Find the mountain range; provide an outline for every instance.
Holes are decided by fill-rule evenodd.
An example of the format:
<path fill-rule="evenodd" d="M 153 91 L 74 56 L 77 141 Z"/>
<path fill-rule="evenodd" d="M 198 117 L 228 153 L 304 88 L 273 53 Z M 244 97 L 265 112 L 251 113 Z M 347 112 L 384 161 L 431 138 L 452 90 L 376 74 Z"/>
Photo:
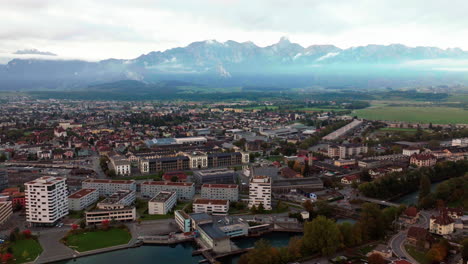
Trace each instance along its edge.
<path fill-rule="evenodd" d="M 467 68 L 462 66 L 468 62 L 468 52 L 457 48 L 442 49 L 434 47 L 409 47 L 401 44 L 383 45 L 371 45 L 341 49 L 332 45 L 314 45 L 306 47 L 291 42 L 286 38 L 281 38 L 279 42 L 262 48 L 251 42 L 241 42 L 232 41 L 220 42 L 213 40 L 194 42 L 187 46 L 160 51 L 154 51 L 132 59 L 110 59 L 94 62 L 76 60 L 40 59 L 13 59 L 5 65 L 0 65 L 0 90 L 52 89 L 72 89 L 123 80 L 135 80 L 147 83 L 155 83 L 168 80 L 195 83 L 199 85 L 225 87 L 255 85 L 299 87 L 321 86 L 372 87 L 468 84 Z"/>

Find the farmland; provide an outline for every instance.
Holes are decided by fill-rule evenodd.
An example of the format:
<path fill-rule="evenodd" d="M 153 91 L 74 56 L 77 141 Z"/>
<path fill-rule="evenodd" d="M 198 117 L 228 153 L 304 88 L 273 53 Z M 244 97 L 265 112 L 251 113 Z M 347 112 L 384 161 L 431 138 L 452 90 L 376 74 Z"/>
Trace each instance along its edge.
<path fill-rule="evenodd" d="M 358 117 L 373 120 L 402 121 L 414 123 L 452 124 L 468 123 L 468 111 L 461 108 L 447 107 L 418 107 L 414 106 L 402 107 L 383 106 L 381 107 L 372 107 L 353 111 Z"/>

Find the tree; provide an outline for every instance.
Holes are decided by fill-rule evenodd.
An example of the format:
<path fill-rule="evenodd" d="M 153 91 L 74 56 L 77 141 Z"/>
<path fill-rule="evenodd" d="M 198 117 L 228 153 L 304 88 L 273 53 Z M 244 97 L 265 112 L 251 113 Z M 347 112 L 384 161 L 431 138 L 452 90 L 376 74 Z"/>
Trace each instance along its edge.
<path fill-rule="evenodd" d="M 431 190 L 431 182 L 429 178 L 426 174 L 423 174 L 420 179 L 419 196 L 419 203 L 428 195 L 430 194 Z"/>
<path fill-rule="evenodd" d="M 378 205 L 369 203 L 365 203 L 362 207 L 360 218 L 359 222 L 363 228 L 363 240 L 367 241 L 373 239 L 378 239 L 382 238 L 385 233 L 384 223 L 383 219 L 382 214 Z"/>
<path fill-rule="evenodd" d="M 302 205 L 302 206 L 304 209 L 305 210 L 310 213 L 312 213 L 314 210 L 314 204 L 310 201 L 312 200 L 306 200 Z"/>
<path fill-rule="evenodd" d="M 319 252 L 325 256 L 329 256 L 335 253 L 337 249 L 341 247 L 341 235 L 339 229 L 334 221 L 323 216 L 319 216 L 312 221 L 305 223 L 304 230 L 303 244 L 305 250 Z"/>
<path fill-rule="evenodd" d="M 258 206 L 257 211 L 257 213 L 262 214 L 265 212 L 265 209 L 262 203 L 261 202 Z"/>
<path fill-rule="evenodd" d="M 306 160 L 303 167 L 302 174 L 304 176 L 308 176 L 310 172 L 310 167 L 308 161 Z M 313 157 L 309 157 L 310 159 Z"/>
<path fill-rule="evenodd" d="M 334 210 L 333 207 L 326 201 L 320 200 L 316 202 L 315 201 L 315 205 L 317 209 L 317 213 L 318 215 L 322 215 L 328 217 L 332 216 Z"/>
<path fill-rule="evenodd" d="M 110 222 L 108 219 L 106 219 L 101 222 L 102 226 L 103 229 L 106 230 L 109 228 Z"/>
<path fill-rule="evenodd" d="M 464 263 L 466 263 L 468 260 L 468 238 L 466 238 L 462 241 L 461 246 L 462 244 L 462 248 L 461 252 Z"/>
<path fill-rule="evenodd" d="M 250 207 L 250 210 L 252 214 L 256 214 L 257 213 L 257 209 L 255 205 L 252 205 L 251 209 Z"/>
<path fill-rule="evenodd" d="M 371 254 L 368 258 L 368 263 L 371 264 L 385 264 L 386 262 L 384 258 L 379 254 L 378 253 L 375 253 Z"/>
<path fill-rule="evenodd" d="M 177 182 L 178 181 L 178 177 L 175 175 L 171 177 L 171 182 Z"/>
<path fill-rule="evenodd" d="M 372 179 L 369 173 L 369 170 L 365 170 L 361 172 L 360 176 L 360 180 L 363 182 L 368 182 L 372 181 Z"/>
<path fill-rule="evenodd" d="M 270 264 L 277 263 L 279 258 L 279 252 L 273 248 L 267 240 L 261 239 L 255 243 L 254 248 L 247 253 L 241 256 L 238 263 L 241 264 Z"/>
<path fill-rule="evenodd" d="M 28 229 L 27 229 L 22 232 L 22 233 L 25 238 L 30 238 L 32 234 L 30 230 Z"/>

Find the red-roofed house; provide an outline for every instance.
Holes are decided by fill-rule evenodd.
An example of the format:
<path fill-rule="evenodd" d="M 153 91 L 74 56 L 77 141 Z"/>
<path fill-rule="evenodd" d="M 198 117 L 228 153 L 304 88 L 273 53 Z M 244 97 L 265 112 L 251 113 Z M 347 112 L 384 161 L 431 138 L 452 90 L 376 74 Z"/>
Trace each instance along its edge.
<path fill-rule="evenodd" d="M 408 207 L 402 214 L 399 219 L 407 224 L 414 224 L 418 221 L 419 217 L 419 212 L 416 207 Z"/>
<path fill-rule="evenodd" d="M 174 177 L 178 177 L 177 178 L 176 182 L 186 182 L 187 180 L 187 174 L 183 172 L 177 171 L 173 171 L 175 172 L 166 172 L 162 177 L 164 181 L 172 181 L 173 176 Z"/>
<path fill-rule="evenodd" d="M 431 216 L 430 221 L 430 232 L 433 233 L 441 235 L 446 235 L 450 234 L 454 232 L 454 221 L 449 215 L 447 210 L 445 209 L 440 210 L 440 211 L 438 216 Z"/>
<path fill-rule="evenodd" d="M 359 184 L 360 180 L 359 175 L 346 175 L 348 176 L 344 176 L 341 180 L 341 183 L 346 184 L 352 184 L 354 182 L 358 182 Z"/>

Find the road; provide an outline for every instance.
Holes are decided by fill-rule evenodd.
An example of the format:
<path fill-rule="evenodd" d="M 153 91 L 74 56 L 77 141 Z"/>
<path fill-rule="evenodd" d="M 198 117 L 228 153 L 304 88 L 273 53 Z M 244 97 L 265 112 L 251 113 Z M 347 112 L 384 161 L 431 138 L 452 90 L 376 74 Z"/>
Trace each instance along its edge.
<path fill-rule="evenodd" d="M 419 263 L 411 257 L 406 251 L 404 247 L 407 235 L 407 229 L 404 229 L 392 237 L 389 244 L 394 254 L 395 255 L 400 258 L 405 258 L 409 261 L 413 263 Z M 420 217 L 419 221 L 415 226 L 426 228 L 428 228 L 429 223 L 430 213 L 429 212 L 421 211 L 420 213 Z"/>

